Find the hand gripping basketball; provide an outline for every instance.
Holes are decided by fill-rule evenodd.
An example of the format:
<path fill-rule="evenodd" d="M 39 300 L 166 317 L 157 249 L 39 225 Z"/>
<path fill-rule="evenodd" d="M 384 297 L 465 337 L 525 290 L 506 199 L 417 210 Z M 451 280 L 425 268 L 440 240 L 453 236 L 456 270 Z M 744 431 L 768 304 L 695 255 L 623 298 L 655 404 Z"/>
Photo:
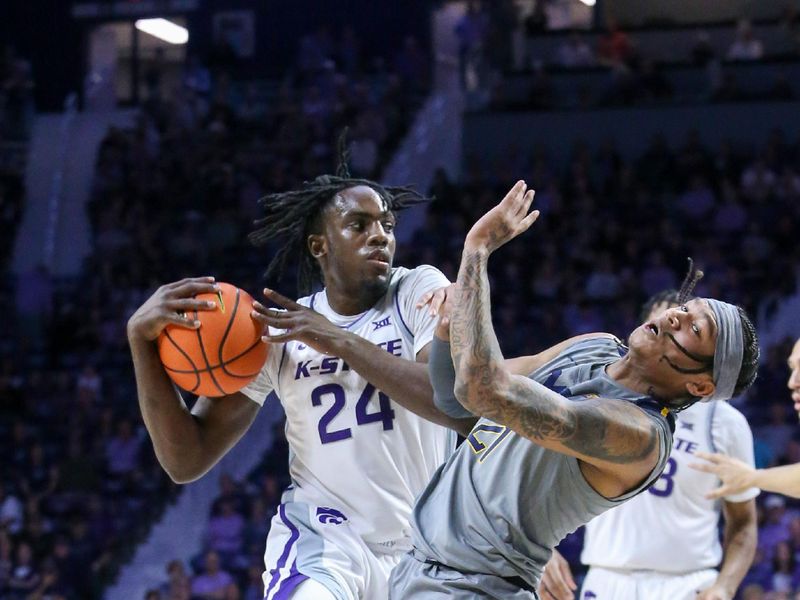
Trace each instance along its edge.
<path fill-rule="evenodd" d="M 161 286 L 129 320 L 128 331 L 130 338 L 157 339 L 160 359 L 167 373 L 177 385 L 194 394 L 213 397 L 231 394 L 243 387 L 257 376 L 267 357 L 268 347 L 260 340 L 261 328 L 249 315 L 253 301 L 249 294 L 229 284 L 214 282 L 213 278 L 193 278 Z"/>

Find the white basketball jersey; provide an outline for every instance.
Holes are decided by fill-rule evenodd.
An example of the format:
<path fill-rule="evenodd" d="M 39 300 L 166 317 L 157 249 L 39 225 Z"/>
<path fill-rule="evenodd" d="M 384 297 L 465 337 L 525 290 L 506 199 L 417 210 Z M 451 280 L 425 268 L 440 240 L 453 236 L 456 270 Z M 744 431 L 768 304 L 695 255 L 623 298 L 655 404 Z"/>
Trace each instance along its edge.
<path fill-rule="evenodd" d="M 717 476 L 689 468 L 689 463 L 701 461 L 693 456 L 696 451 L 717 452 L 740 459 L 750 465 L 754 464 L 752 433 L 744 416 L 726 401 L 695 403 L 678 415 L 672 452 L 664 472 L 651 488 L 625 504 L 601 515 L 588 523 L 581 561 L 587 565 L 616 569 L 647 570 L 669 573 L 684 573 L 718 566 L 723 555 L 718 532 L 721 502 L 706 499 L 704 495 L 720 485 Z M 726 498 L 729 502 L 743 502 L 756 497 L 759 491 L 756 487 Z"/>
<path fill-rule="evenodd" d="M 370 384 L 339 357 L 326 355 L 296 341 L 271 347 L 266 364 L 255 381 L 241 391 L 260 405 L 273 388 L 281 401 L 287 417 L 286 432 L 290 448 L 290 474 L 293 482 L 292 499 L 335 509 L 344 514 L 365 541 L 381 544 L 410 536 L 410 517 L 413 503 L 435 471 L 454 450 L 456 439 L 455 432 L 425 420 L 400 406 Z M 335 324 L 375 343 L 377 352 L 387 352 L 413 362 L 417 353 L 431 341 L 437 320 L 425 310 L 416 310 L 415 305 L 422 293 L 447 285 L 448 281 L 440 271 L 428 265 L 412 269 L 394 268 L 387 294 L 369 310 L 357 316 L 342 316 L 332 310 L 323 291 L 297 301 L 323 315 Z"/>

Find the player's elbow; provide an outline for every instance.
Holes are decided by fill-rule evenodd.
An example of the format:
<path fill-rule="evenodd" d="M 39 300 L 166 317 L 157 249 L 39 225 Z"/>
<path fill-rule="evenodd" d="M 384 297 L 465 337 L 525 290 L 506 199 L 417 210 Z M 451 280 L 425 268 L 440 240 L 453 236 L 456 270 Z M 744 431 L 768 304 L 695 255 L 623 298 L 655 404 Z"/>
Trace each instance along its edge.
<path fill-rule="evenodd" d="M 162 468 L 173 483 L 181 485 L 193 482 L 201 478 L 210 468 L 193 463 L 177 460 L 164 460 L 159 457 L 159 462 Z"/>
<path fill-rule="evenodd" d="M 500 402 L 506 398 L 510 386 L 511 376 L 505 369 L 488 366 L 483 368 L 469 369 L 468 373 L 461 374 L 457 373 L 454 389 L 455 397 L 463 407 L 476 416 L 483 416 Z"/>
<path fill-rule="evenodd" d="M 165 471 L 173 483 L 181 485 L 191 483 L 201 478 L 205 473 L 205 471 L 184 469 L 165 469 Z"/>

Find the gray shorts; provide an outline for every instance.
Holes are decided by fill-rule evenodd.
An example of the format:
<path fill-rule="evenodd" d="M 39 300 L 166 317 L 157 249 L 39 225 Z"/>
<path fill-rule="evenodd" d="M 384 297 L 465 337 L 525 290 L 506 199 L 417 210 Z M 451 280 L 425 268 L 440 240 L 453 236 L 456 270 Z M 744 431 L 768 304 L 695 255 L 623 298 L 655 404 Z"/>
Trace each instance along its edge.
<path fill-rule="evenodd" d="M 524 588 L 509 579 L 493 575 L 477 573 L 463 573 L 440 564 L 426 561 L 417 553 L 413 552 L 405 555 L 398 565 L 393 569 L 390 579 L 389 600 L 441 600 L 445 599 L 466 600 L 484 599 L 489 600 L 539 600 L 538 595 L 534 592 Z"/>

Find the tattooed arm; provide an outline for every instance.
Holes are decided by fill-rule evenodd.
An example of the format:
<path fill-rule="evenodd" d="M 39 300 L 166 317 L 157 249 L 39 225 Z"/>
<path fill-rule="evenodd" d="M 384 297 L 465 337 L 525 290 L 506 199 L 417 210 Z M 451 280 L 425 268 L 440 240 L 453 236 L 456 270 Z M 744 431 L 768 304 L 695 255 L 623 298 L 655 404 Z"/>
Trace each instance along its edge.
<path fill-rule="evenodd" d="M 534 195 L 519 181 L 500 204 L 485 215 L 473 226 L 465 242 L 450 321 L 451 350 L 456 374 L 455 394 L 460 403 L 471 412 L 512 428 L 517 433 L 544 447 L 576 457 L 582 461 L 581 468 L 588 482 L 600 493 L 608 497 L 617 496 L 640 484 L 656 466 L 661 448 L 661 436 L 653 419 L 635 405 L 617 400 L 595 399 L 573 403 L 531 379 L 513 374 L 505 365 L 491 321 L 489 286 L 487 272 L 488 256 L 495 250 L 527 229 L 538 216 L 538 211 L 527 214 Z"/>

